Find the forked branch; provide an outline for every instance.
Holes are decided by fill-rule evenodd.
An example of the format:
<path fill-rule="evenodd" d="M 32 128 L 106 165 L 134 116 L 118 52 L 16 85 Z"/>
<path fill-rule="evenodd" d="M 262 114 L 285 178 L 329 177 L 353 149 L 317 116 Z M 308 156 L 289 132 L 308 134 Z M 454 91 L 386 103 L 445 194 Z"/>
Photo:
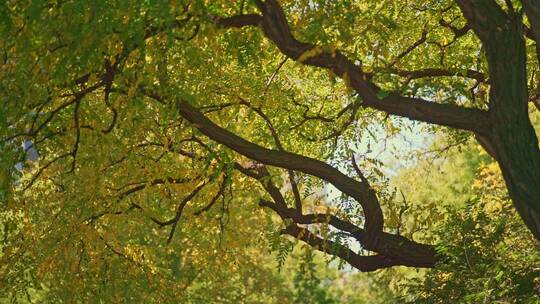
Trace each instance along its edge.
<path fill-rule="evenodd" d="M 272 41 L 284 55 L 292 59 L 307 65 L 328 69 L 345 80 L 362 98 L 363 106 L 373 108 L 391 114 L 409 118 L 414 120 L 466 130 L 481 134 L 485 134 L 489 132 L 487 112 L 482 110 L 469 108 L 448 104 L 440 104 L 420 98 L 403 96 L 398 94 L 383 92 L 377 85 L 370 81 L 368 75 L 362 71 L 361 67 L 355 64 L 338 50 L 328 50 L 316 45 L 299 41 L 292 34 L 282 8 L 276 0 L 256 1 L 262 15 L 243 15 L 217 19 L 216 23 L 222 27 L 228 27 L 257 26 L 261 27 L 266 37 Z"/>

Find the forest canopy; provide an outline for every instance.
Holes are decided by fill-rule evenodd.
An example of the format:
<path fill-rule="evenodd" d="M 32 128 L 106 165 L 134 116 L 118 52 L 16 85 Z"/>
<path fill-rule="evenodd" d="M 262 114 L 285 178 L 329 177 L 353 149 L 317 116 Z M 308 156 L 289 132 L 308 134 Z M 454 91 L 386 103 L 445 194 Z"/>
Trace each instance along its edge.
<path fill-rule="evenodd" d="M 540 303 L 540 19 L 540 2 L 529 0 L 293 1 L 283 0 L 155 1 L 9 0 L 0 5 L 0 303 L 400 303 Z"/>

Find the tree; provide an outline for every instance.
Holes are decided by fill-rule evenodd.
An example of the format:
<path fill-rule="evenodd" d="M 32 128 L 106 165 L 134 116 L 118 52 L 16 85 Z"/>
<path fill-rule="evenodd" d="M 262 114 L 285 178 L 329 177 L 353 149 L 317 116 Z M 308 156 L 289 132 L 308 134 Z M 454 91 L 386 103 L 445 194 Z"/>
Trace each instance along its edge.
<path fill-rule="evenodd" d="M 444 219 L 431 221 L 433 227 L 420 229 L 409 223 L 407 231 L 424 230 L 424 234 L 430 233 L 444 245 L 439 248 L 448 259 L 436 268 L 426 272 L 425 276 L 411 280 L 401 280 L 401 284 L 409 289 L 402 297 L 402 302 L 419 303 L 538 303 L 540 292 L 540 257 L 537 243 L 526 230 L 519 228 L 522 224 L 517 212 L 512 206 L 500 171 L 495 161 L 478 154 L 479 146 L 468 144 L 459 152 L 455 151 L 442 163 L 440 172 L 434 172 L 433 168 L 426 163 L 421 163 L 415 167 L 415 171 L 406 172 L 400 179 L 400 183 L 406 183 L 411 174 L 416 174 L 421 183 L 432 183 L 439 188 L 444 181 L 449 190 L 444 192 L 451 203 L 438 201 L 438 208 L 425 208 L 425 204 L 432 203 L 431 193 L 422 191 L 415 193 L 405 185 L 403 192 L 412 194 L 406 198 L 416 204 L 407 210 L 408 215 L 419 218 L 418 214 L 434 218 L 444 215 Z M 473 178 L 465 177 L 468 173 L 455 171 L 449 165 L 457 162 L 467 167 L 469 172 L 476 172 Z"/>
<path fill-rule="evenodd" d="M 538 106 L 537 88 L 539 51 L 534 48 L 540 36 L 540 7 L 533 1 L 460 0 L 436 2 L 293 1 L 261 1 L 183 1 L 167 3 L 104 1 L 98 3 L 49 1 L 7 2 L 1 7 L 3 36 L 10 38 L 2 42 L 2 150 L 6 156 L 2 163 L 7 205 L 30 219 L 19 235 L 41 243 L 42 237 L 35 229 L 45 229 L 47 223 L 73 228 L 58 231 L 57 237 L 80 228 L 104 248 L 129 258 L 114 247 L 111 240 L 124 245 L 148 240 L 144 233 L 167 227 L 165 242 L 174 245 L 179 231 L 191 231 L 205 222 L 195 219 L 191 229 L 188 219 L 219 209 L 220 226 L 241 232 L 242 222 L 225 225 L 230 204 L 243 207 L 255 200 L 282 219 L 283 227 L 274 229 L 341 259 L 362 272 L 395 266 L 432 267 L 443 258 L 432 244 L 423 244 L 385 229 L 385 196 L 374 174 L 365 174 L 371 160 L 355 155 L 355 146 L 375 123 L 384 125 L 390 134 L 410 124 L 398 117 L 429 124 L 433 129 L 443 126 L 457 138 L 474 137 L 499 165 L 514 206 L 535 238 L 540 240 L 540 157 L 538 140 L 529 117 L 529 103 Z M 38 161 L 28 161 L 22 170 L 14 168 L 26 158 L 19 146 L 22 140 L 31 141 L 40 156 Z M 331 184 L 345 195 L 333 203 L 314 195 Z M 132 251 L 139 264 L 144 254 L 128 246 Z M 361 251 L 354 250 L 351 241 L 361 244 Z M 154 227 L 141 229 L 141 222 Z"/>

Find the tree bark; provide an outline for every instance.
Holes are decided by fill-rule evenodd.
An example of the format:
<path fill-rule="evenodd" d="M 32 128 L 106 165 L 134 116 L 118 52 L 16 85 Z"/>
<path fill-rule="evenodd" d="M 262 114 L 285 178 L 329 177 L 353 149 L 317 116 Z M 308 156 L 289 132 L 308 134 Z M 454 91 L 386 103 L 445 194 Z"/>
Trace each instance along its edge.
<path fill-rule="evenodd" d="M 501 170 L 511 198 L 515 207 L 526 225 L 537 240 L 540 240 L 540 151 L 537 137 L 528 114 L 528 94 L 526 68 L 527 64 L 523 23 L 521 13 L 512 11 L 506 12 L 493 0 L 456 0 L 468 22 L 482 42 L 485 49 L 489 70 L 490 87 L 489 106 L 489 120 L 491 127 L 491 131 L 487 138 L 482 136 L 477 136 L 481 144 L 497 161 Z"/>
<path fill-rule="evenodd" d="M 540 240 L 540 151 L 538 145 L 538 140 L 528 114 L 528 95 L 526 71 L 526 55 L 522 21 L 518 16 L 508 18 L 503 27 L 497 26 L 485 40 L 484 44 L 486 49 L 491 82 L 489 115 L 492 129 L 490 139 L 491 144 L 495 152 L 494 156 L 499 164 L 510 195 L 517 210 L 525 223 L 536 239 Z"/>

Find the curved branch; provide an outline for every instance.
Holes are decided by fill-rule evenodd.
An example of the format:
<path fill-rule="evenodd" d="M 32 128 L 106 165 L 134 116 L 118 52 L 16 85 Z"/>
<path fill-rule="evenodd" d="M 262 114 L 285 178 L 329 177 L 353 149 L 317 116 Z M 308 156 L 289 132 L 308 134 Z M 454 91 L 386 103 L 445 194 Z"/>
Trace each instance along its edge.
<path fill-rule="evenodd" d="M 332 255 L 337 256 L 346 261 L 352 266 L 364 272 L 374 271 L 383 268 L 400 265 L 400 263 L 394 259 L 383 255 L 363 256 L 357 254 L 347 247 L 333 241 L 323 239 L 312 233 L 308 229 L 299 227 L 299 226 L 293 224 L 288 226 L 284 229 L 283 233 L 292 236 L 305 242 L 314 248 Z"/>
<path fill-rule="evenodd" d="M 190 122 L 196 128 L 201 132 L 213 140 L 224 145 L 237 152 L 249 158 L 265 164 L 302 172 L 308 174 L 318 177 L 331 183 L 338 189 L 344 193 L 352 197 L 359 202 L 364 210 L 366 218 L 366 229 L 368 233 L 373 239 L 370 241 L 375 241 L 383 228 L 383 215 L 378 201 L 374 193 L 363 184 L 347 176 L 335 168 L 322 161 L 285 151 L 280 151 L 268 149 L 248 141 L 218 126 L 193 107 L 184 101 L 179 101 L 177 105 L 180 115 Z"/>
<path fill-rule="evenodd" d="M 363 248 L 385 256 L 392 259 L 395 264 L 388 266 L 401 265 L 415 267 L 433 267 L 439 259 L 433 247 L 429 245 L 418 243 L 401 236 L 383 232 L 380 236 L 378 244 L 374 247 L 364 245 L 367 235 L 365 230 L 348 221 L 341 219 L 335 215 L 331 214 L 314 214 L 298 215 L 294 209 L 280 207 L 279 204 L 261 200 L 258 205 L 272 209 L 275 212 L 283 219 L 291 219 L 294 223 L 304 225 L 326 223 L 339 230 L 346 232 L 356 239 L 361 244 Z"/>
<path fill-rule="evenodd" d="M 331 50 L 326 50 L 318 46 L 296 40 L 292 34 L 281 6 L 276 0 L 268 0 L 264 2 L 257 0 L 257 4 L 263 15 L 236 16 L 219 19 L 218 24 L 223 27 L 237 27 L 259 25 L 267 38 L 271 40 L 285 56 L 305 64 L 328 69 L 345 80 L 359 95 L 363 101 L 363 106 L 372 108 L 392 114 L 424 122 L 472 131 L 481 134 L 489 133 L 488 115 L 486 111 L 447 104 L 439 104 L 420 98 L 407 97 L 395 94 L 387 94 L 373 83 L 369 81 L 367 75 L 362 71 L 361 67 L 355 64 L 339 51 Z"/>
<path fill-rule="evenodd" d="M 286 233 L 292 236 L 304 241 L 316 249 L 338 256 L 348 262 L 356 268 L 362 271 L 371 271 L 382 268 L 398 265 L 417 267 L 433 267 L 440 258 L 432 246 L 418 243 L 401 236 L 382 232 L 378 241 L 375 245 L 369 243 L 369 234 L 363 229 L 348 221 L 342 219 L 332 214 L 298 214 L 297 209 L 287 207 L 285 199 L 279 190 L 271 181 L 269 174 L 264 165 L 257 165 L 247 168 L 235 162 L 234 167 L 243 174 L 259 181 L 270 196 L 273 202 L 262 199 L 258 202 L 260 206 L 270 208 L 279 215 L 284 222 L 292 220 L 294 224 L 288 226 L 297 228 L 304 232 L 310 232 L 306 229 L 300 228 L 296 224 L 305 225 L 326 223 L 339 230 L 347 233 L 357 240 L 363 248 L 378 253 L 378 257 L 392 263 L 376 264 L 370 264 L 371 257 L 364 259 L 349 249 L 341 246 L 342 250 L 335 250 L 337 246 L 325 246 L 329 244 L 337 244 L 314 235 L 308 237 L 303 233 Z"/>

